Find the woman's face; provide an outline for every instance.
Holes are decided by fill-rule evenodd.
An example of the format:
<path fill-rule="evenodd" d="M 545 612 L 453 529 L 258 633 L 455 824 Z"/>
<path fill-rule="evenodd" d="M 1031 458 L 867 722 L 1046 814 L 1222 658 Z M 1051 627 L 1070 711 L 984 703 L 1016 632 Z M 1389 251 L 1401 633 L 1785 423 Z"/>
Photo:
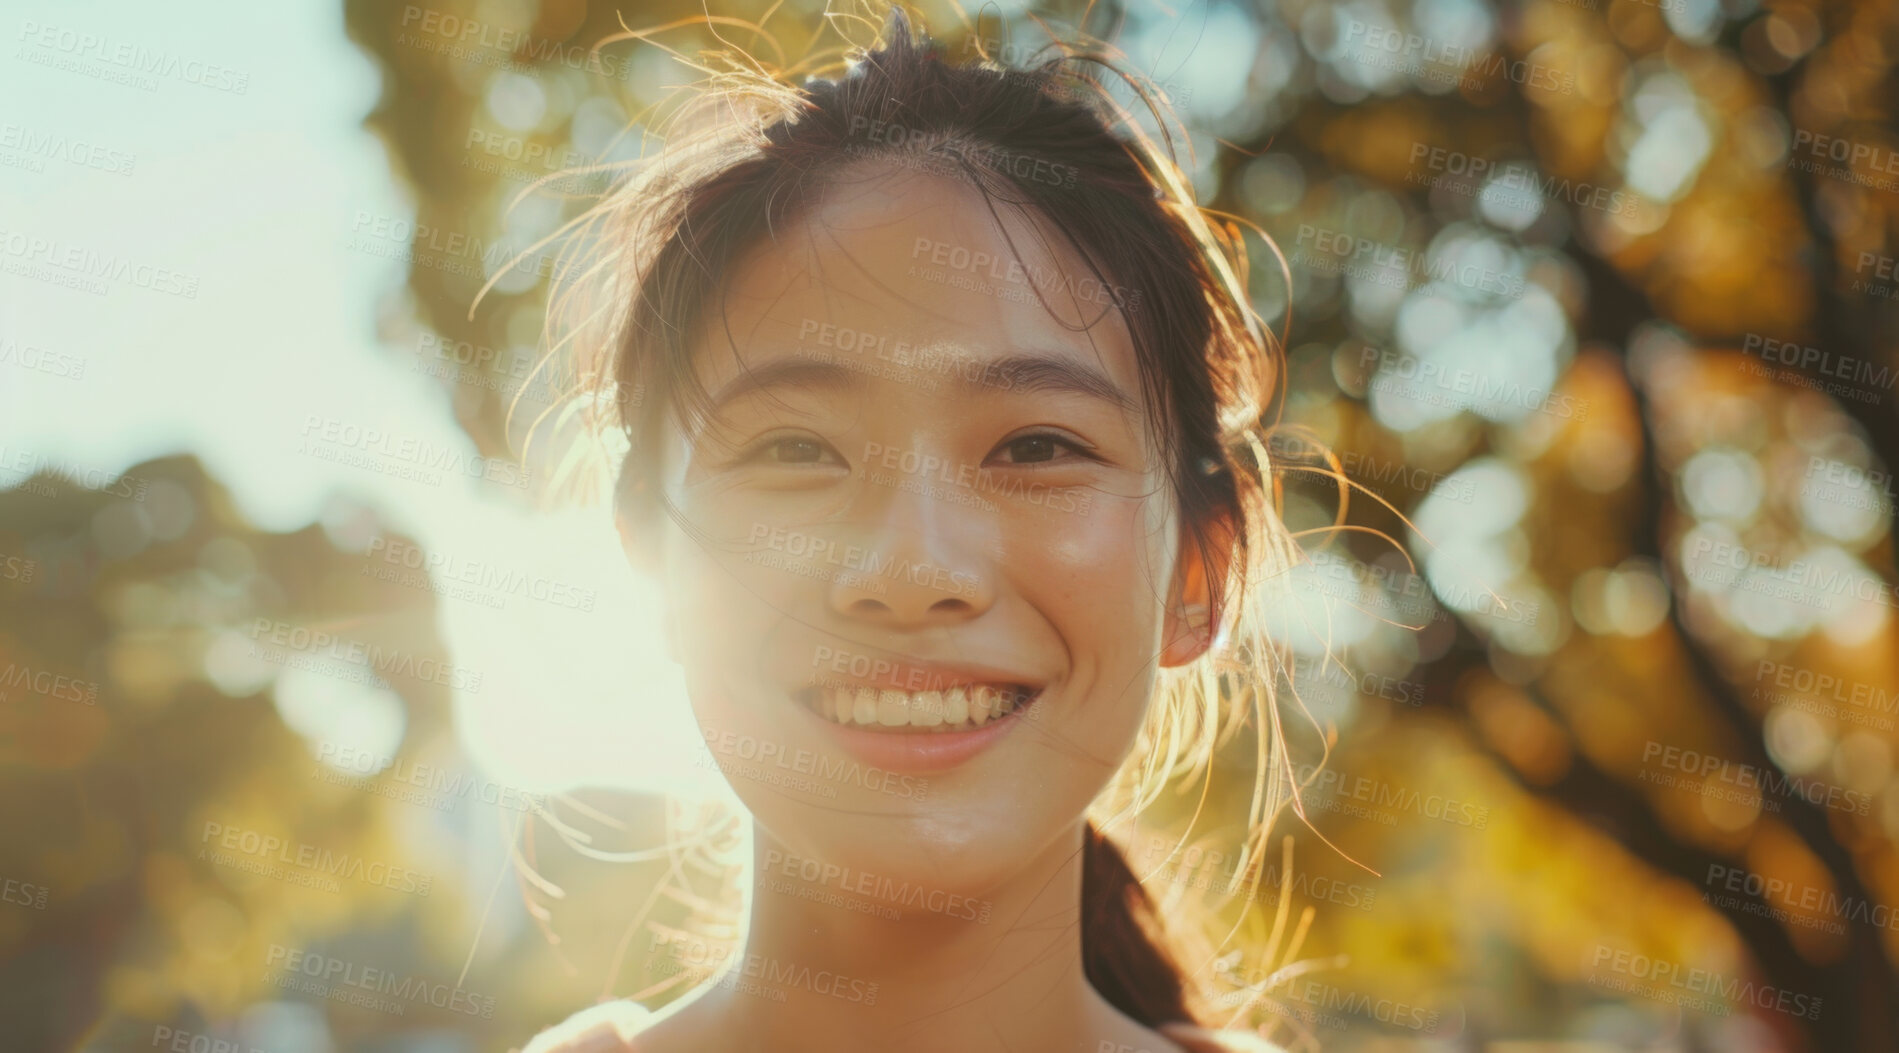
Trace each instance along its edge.
<path fill-rule="evenodd" d="M 672 647 L 712 754 L 756 819 L 791 855 L 888 880 L 973 896 L 1004 881 L 1076 823 L 1128 752 L 1142 720 L 1165 636 L 1180 631 L 1168 602 L 1178 548 L 1174 498 L 1164 480 L 1127 330 L 1094 275 L 1045 227 L 955 181 L 893 169 L 846 177 L 810 212 L 740 262 L 695 347 L 694 367 L 713 400 L 711 414 L 684 429 L 670 425 L 661 484 L 680 519 L 666 520 L 660 552 Z"/>

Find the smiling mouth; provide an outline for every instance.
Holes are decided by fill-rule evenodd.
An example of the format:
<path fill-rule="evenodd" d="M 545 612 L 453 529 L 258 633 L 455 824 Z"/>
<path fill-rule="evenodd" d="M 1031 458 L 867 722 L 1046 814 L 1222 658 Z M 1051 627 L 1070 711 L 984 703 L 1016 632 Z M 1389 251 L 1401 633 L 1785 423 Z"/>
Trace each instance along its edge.
<path fill-rule="evenodd" d="M 944 734 L 973 731 L 1008 718 L 1029 707 L 1039 696 L 1040 690 L 1017 684 L 969 684 L 936 691 L 913 692 L 857 686 L 821 685 L 795 693 L 800 703 L 831 723 L 867 730 L 903 734 Z"/>

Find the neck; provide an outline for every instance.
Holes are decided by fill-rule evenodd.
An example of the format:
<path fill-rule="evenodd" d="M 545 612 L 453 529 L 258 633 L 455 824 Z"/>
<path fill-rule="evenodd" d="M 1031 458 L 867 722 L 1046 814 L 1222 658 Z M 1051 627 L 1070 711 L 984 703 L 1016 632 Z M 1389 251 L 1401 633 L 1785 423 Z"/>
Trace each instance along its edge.
<path fill-rule="evenodd" d="M 1110 1006 L 1084 978 L 1079 924 L 1083 851 L 1082 829 L 1078 824 L 986 900 L 943 909 L 887 908 L 868 897 L 768 873 L 765 854 L 783 849 L 760 830 L 756 839 L 753 891 L 747 939 L 736 963 L 700 999 L 736 1049 L 758 1044 L 789 1051 L 883 1048 L 964 1053 L 1010 1050 L 1092 1051 L 1155 1036 Z M 987 907 L 987 921 L 966 917 Z"/>

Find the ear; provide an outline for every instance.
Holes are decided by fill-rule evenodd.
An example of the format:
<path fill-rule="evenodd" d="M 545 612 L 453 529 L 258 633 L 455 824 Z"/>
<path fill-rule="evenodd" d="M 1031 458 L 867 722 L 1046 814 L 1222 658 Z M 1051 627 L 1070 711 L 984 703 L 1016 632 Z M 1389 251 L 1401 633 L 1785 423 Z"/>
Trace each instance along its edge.
<path fill-rule="evenodd" d="M 1160 663 L 1164 668 L 1186 665 L 1206 653 L 1212 645 L 1224 612 L 1213 603 L 1213 581 L 1224 582 L 1232 562 L 1237 535 L 1231 514 L 1220 511 L 1202 523 L 1204 542 L 1191 530 L 1183 529 L 1175 572 L 1164 617 Z"/>

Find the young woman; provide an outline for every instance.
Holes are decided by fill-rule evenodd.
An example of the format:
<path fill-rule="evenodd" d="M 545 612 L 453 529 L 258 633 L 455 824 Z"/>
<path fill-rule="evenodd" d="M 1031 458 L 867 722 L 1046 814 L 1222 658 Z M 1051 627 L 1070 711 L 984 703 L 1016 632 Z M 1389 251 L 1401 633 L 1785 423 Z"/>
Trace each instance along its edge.
<path fill-rule="evenodd" d="M 1111 838 L 1169 779 L 1203 773 L 1214 746 L 1249 721 L 1263 738 L 1252 814 L 1223 820 L 1249 831 L 1251 871 L 1281 783 L 1269 646 L 1256 629 L 1256 585 L 1289 563 L 1293 547 L 1274 511 L 1262 424 L 1275 383 L 1273 343 L 1248 310 L 1238 236 L 1208 225 L 1174 163 L 1066 59 L 1032 71 L 949 64 L 898 15 L 840 77 L 792 86 L 759 72 L 722 74 L 701 108 L 717 118 L 614 193 L 592 216 L 584 296 L 564 298 L 559 343 L 605 382 L 596 400 L 628 442 L 615 497 L 627 554 L 663 584 L 668 642 L 711 750 L 754 822 L 755 859 L 741 947 L 719 955 L 683 932 L 650 941 L 661 966 L 718 965 L 711 981 L 653 1013 L 628 1000 L 593 1007 L 533 1040 L 531 1053 L 629 1050 L 1151 1051 L 1272 1049 L 1261 1039 L 1200 1014 L 1209 963 L 1173 954 L 1152 900 Z"/>

